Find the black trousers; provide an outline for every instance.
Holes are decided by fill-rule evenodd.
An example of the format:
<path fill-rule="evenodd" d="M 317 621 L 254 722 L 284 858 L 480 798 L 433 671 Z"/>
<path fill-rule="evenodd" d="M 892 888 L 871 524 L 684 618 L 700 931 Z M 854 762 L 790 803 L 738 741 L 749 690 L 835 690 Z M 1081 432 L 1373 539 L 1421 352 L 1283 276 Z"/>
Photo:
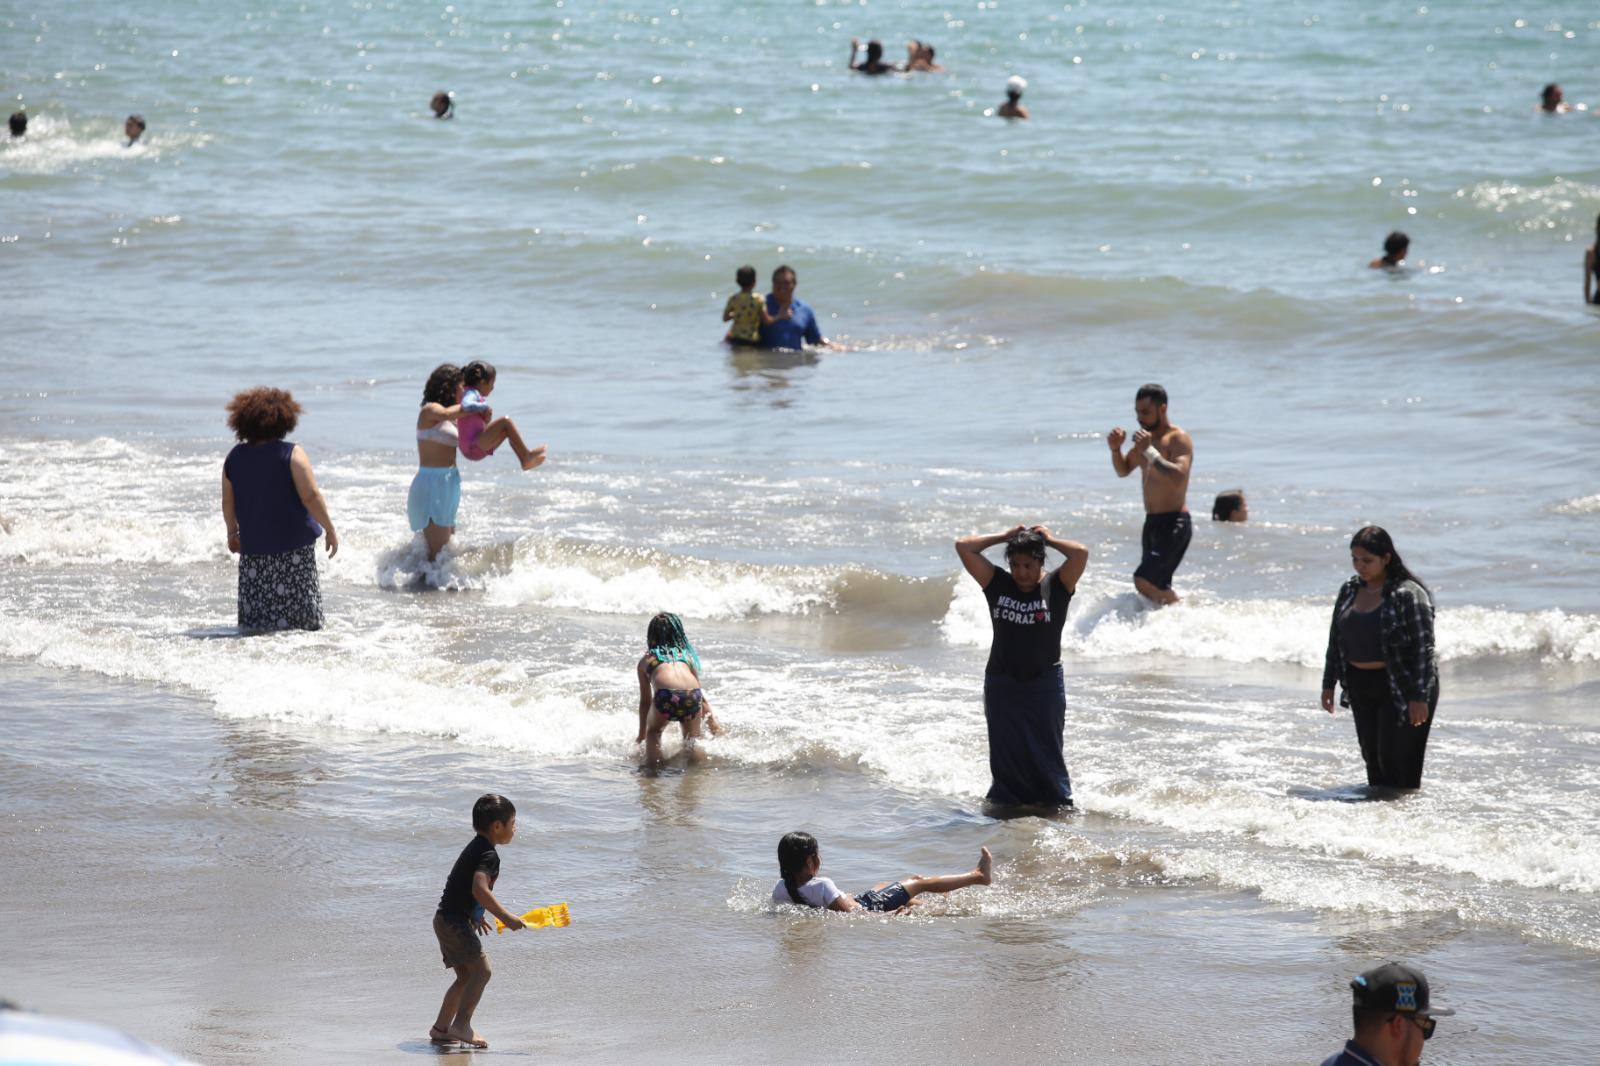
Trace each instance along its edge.
<path fill-rule="evenodd" d="M 1426 746 L 1439 696 L 1437 686 L 1430 695 L 1428 719 L 1422 726 L 1412 726 L 1405 712 L 1396 710 L 1389 686 L 1387 670 L 1366 670 L 1347 666 L 1345 691 L 1352 711 L 1361 752 L 1366 765 L 1368 785 L 1411 789 L 1420 788 Z"/>

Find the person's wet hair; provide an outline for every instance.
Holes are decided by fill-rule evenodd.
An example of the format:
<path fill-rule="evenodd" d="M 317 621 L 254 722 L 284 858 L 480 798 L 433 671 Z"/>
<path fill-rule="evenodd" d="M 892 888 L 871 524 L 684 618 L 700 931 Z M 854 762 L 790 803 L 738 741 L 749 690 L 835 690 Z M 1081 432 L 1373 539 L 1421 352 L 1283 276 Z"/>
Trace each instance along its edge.
<path fill-rule="evenodd" d="M 757 277 L 756 269 L 750 265 L 746 265 L 737 269 L 736 274 L 736 281 L 742 290 L 751 288 L 755 285 Z"/>
<path fill-rule="evenodd" d="M 472 814 L 472 823 L 475 830 L 484 831 L 490 828 L 494 822 L 508 822 L 516 813 L 515 805 L 506 797 L 498 794 L 485 794 L 475 802 Z"/>
<path fill-rule="evenodd" d="M 24 111 L 20 110 L 11 114 L 8 121 L 11 137 L 19 137 L 25 134 L 28 123 L 28 117 Z"/>
<path fill-rule="evenodd" d="M 1244 493 L 1241 488 L 1220 493 L 1215 497 L 1212 514 L 1212 519 L 1216 521 L 1230 521 L 1234 514 L 1244 505 Z"/>
<path fill-rule="evenodd" d="M 453 112 L 453 100 L 447 92 L 439 91 L 434 94 L 430 102 L 430 106 L 436 118 L 446 118 Z"/>
<path fill-rule="evenodd" d="M 1393 231 L 1386 237 L 1383 245 L 1385 258 L 1396 262 L 1404 258 L 1409 246 L 1409 236 L 1401 231 Z"/>
<path fill-rule="evenodd" d="M 803 904 L 800 896 L 798 877 L 800 872 L 811 858 L 818 854 L 817 840 L 809 833 L 797 831 L 783 835 L 778 844 L 777 855 L 780 867 L 780 873 L 791 901 L 798 905 Z"/>
<path fill-rule="evenodd" d="M 287 390 L 265 387 L 238 392 L 225 408 L 228 414 L 227 423 L 239 441 L 251 444 L 282 439 L 295 428 L 303 409 Z"/>
<path fill-rule="evenodd" d="M 1350 543 L 1351 551 L 1359 548 L 1377 557 L 1390 556 L 1386 568 L 1386 584 L 1393 585 L 1405 580 L 1411 580 L 1428 591 L 1427 586 L 1407 568 L 1394 546 L 1389 534 L 1382 527 L 1366 526 L 1357 532 Z"/>
<path fill-rule="evenodd" d="M 422 405 L 434 402 L 449 407 L 457 402 L 457 387 L 463 383 L 463 373 L 460 367 L 447 363 L 440 365 L 433 370 L 425 385 L 422 400 Z"/>
<path fill-rule="evenodd" d="M 497 375 L 496 367 L 486 361 L 476 360 L 467 364 L 462 370 L 462 379 L 466 387 L 475 389 L 484 384 L 495 382 Z"/>
<path fill-rule="evenodd" d="M 919 42 L 922 51 L 923 57 L 927 62 L 932 63 L 935 57 L 935 47 L 925 42 Z"/>
<path fill-rule="evenodd" d="M 1146 383 L 1139 388 L 1136 393 L 1136 402 L 1142 400 L 1149 399 L 1159 406 L 1168 404 L 1168 394 L 1162 385 L 1154 383 Z"/>
<path fill-rule="evenodd" d="M 1549 83 L 1541 90 L 1541 98 L 1543 106 L 1548 109 L 1560 101 L 1561 89 L 1558 83 Z"/>
<path fill-rule="evenodd" d="M 147 129 L 146 120 L 140 114 L 130 114 L 126 120 L 124 129 L 131 142 L 137 140 Z"/>
<path fill-rule="evenodd" d="M 793 269 L 787 265 L 780 265 L 772 273 L 772 281 L 775 286 L 780 277 L 786 274 L 797 279 L 797 275 Z"/>
<path fill-rule="evenodd" d="M 869 40 L 866 46 L 866 60 L 869 65 L 879 64 L 882 60 L 883 50 L 882 42 L 878 40 Z"/>
<path fill-rule="evenodd" d="M 1035 530 L 1023 529 L 1007 539 L 1004 553 L 1007 560 L 1017 555 L 1027 556 L 1043 561 L 1046 557 L 1045 535 Z"/>

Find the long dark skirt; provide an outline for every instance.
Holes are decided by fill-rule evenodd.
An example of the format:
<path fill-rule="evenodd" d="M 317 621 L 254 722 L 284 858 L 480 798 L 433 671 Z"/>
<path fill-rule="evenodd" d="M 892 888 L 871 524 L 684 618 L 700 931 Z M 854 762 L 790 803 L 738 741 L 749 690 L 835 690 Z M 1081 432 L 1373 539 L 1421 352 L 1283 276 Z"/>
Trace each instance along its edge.
<path fill-rule="evenodd" d="M 241 556 L 238 571 L 238 625 L 242 630 L 267 631 L 290 629 L 320 630 L 324 621 L 316 563 L 315 544 L 282 554 Z"/>
<path fill-rule="evenodd" d="M 1345 690 L 1355 723 L 1359 745 L 1366 765 L 1368 785 L 1408 789 L 1420 788 L 1425 752 L 1438 697 L 1437 687 L 1429 699 L 1429 718 L 1423 726 L 1412 726 L 1405 711 L 1396 709 L 1386 669 L 1363 670 L 1351 667 L 1346 670 L 1348 685 Z"/>
<path fill-rule="evenodd" d="M 1070 803 L 1072 791 L 1063 751 L 1065 698 L 1063 670 L 1058 663 L 1029 681 L 1018 681 L 1005 674 L 986 674 L 984 684 L 984 708 L 987 727 L 992 784 L 986 798 L 992 803 L 1005 806 L 1058 806 Z"/>

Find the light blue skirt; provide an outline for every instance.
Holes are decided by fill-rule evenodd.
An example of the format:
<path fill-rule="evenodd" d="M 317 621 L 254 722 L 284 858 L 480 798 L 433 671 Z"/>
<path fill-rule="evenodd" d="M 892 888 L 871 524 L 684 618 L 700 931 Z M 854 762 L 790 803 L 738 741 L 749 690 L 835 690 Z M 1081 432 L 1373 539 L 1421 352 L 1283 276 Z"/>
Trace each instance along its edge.
<path fill-rule="evenodd" d="M 408 517 L 412 530 L 420 532 L 430 524 L 447 528 L 455 527 L 461 492 L 460 470 L 454 465 L 444 467 L 420 467 L 411 485 L 408 497 Z"/>

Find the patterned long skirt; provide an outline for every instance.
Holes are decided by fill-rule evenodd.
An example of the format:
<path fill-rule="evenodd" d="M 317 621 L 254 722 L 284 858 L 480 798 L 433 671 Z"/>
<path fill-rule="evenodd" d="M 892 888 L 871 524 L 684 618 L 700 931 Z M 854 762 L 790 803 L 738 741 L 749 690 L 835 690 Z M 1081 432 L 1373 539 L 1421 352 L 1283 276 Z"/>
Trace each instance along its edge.
<path fill-rule="evenodd" d="M 241 629 L 253 631 L 269 631 L 289 629 L 320 630 L 324 621 L 316 562 L 315 543 L 290 552 L 268 555 L 241 555 L 238 572 L 238 624 Z"/>

